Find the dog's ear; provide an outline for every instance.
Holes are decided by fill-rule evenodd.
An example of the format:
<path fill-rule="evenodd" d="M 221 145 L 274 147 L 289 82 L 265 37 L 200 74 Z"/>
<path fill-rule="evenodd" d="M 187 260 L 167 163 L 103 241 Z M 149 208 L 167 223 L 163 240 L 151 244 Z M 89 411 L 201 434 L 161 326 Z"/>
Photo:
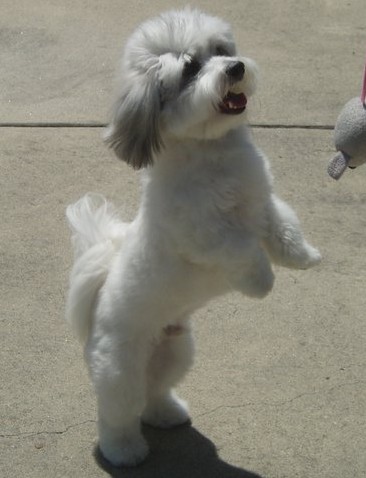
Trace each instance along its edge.
<path fill-rule="evenodd" d="M 162 146 L 162 141 L 160 133 L 160 110 L 161 108 L 158 81 L 151 78 L 145 78 L 140 82 L 138 78 L 127 85 L 116 103 L 112 119 L 104 135 L 105 142 L 112 147 L 119 158 L 125 161 L 136 169 L 140 169 L 153 163 L 154 153 L 158 153 Z"/>

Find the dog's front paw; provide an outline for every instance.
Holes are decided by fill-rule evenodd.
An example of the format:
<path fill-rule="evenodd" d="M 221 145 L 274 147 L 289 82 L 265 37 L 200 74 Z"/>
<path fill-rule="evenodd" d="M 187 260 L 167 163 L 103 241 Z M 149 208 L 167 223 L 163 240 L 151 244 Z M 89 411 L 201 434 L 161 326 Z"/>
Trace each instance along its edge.
<path fill-rule="evenodd" d="M 239 279 L 234 281 L 233 284 L 235 288 L 247 296 L 255 298 L 264 298 L 272 290 L 275 277 L 269 261 L 265 255 L 261 255 L 259 260 L 255 261 L 252 266 L 241 275 Z"/>
<path fill-rule="evenodd" d="M 190 419 L 186 402 L 180 399 L 175 394 L 170 394 L 151 401 L 147 406 L 142 416 L 143 422 L 154 427 L 163 428 L 171 428 L 186 423 Z"/>
<path fill-rule="evenodd" d="M 315 248 L 309 244 L 308 243 L 306 247 L 307 251 L 307 259 L 305 260 L 304 267 L 306 269 L 317 265 L 321 262 L 322 258 L 322 257 L 318 249 Z"/>
<path fill-rule="evenodd" d="M 305 240 L 301 247 L 297 249 L 289 256 L 289 260 L 288 267 L 304 270 L 315 266 L 321 262 L 322 257 L 319 251 L 308 243 Z"/>

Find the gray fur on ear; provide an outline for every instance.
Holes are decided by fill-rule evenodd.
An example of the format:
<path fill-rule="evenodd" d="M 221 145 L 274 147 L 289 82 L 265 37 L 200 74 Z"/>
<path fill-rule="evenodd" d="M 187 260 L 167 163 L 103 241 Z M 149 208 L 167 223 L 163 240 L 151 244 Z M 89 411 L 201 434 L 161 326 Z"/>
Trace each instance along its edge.
<path fill-rule="evenodd" d="M 142 82 L 137 78 L 132 82 L 127 82 L 130 84 L 124 90 L 116 103 L 112 120 L 105 133 L 104 138 L 107 144 L 114 149 L 116 155 L 137 170 L 152 164 L 154 154 L 160 151 L 162 144 L 159 121 L 160 119 L 160 102 L 159 87 L 149 78 L 145 78 Z"/>

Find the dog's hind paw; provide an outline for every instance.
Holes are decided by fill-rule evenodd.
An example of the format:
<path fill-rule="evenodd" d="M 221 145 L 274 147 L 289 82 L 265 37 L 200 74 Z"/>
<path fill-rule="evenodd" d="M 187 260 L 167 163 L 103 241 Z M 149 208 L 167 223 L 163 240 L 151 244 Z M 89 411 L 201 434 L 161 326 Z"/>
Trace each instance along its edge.
<path fill-rule="evenodd" d="M 145 460 L 149 452 L 148 446 L 142 437 L 137 437 L 139 438 L 129 440 L 127 439 L 106 444 L 99 442 L 99 448 L 104 458 L 114 466 L 119 467 L 125 466 L 128 467 L 136 466 Z"/>
<path fill-rule="evenodd" d="M 188 407 L 185 401 L 182 400 L 173 394 L 168 395 L 155 400 L 154 400 L 148 404 L 142 416 L 142 420 L 144 423 L 157 428 L 170 428 L 181 425 L 189 421 L 190 417 L 189 416 Z"/>

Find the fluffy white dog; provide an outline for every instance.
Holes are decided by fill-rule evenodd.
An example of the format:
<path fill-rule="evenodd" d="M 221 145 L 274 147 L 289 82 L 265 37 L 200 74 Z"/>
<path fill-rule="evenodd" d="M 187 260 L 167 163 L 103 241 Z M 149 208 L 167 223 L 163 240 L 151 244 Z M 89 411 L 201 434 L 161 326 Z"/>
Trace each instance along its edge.
<path fill-rule="evenodd" d="M 296 213 L 273 193 L 271 173 L 266 159 L 253 143 L 248 128 L 244 124 L 248 99 L 255 90 L 258 70 L 252 60 L 238 55 L 229 24 L 194 9 L 166 13 L 141 25 L 131 37 L 126 46 L 120 95 L 105 137 L 118 156 L 136 169 L 142 169 L 142 199 L 136 218 L 132 223 L 123 223 L 117 216 L 112 206 L 100 196 L 87 195 L 66 210 L 72 228 L 75 257 L 67 306 L 67 318 L 85 346 L 85 356 L 98 399 L 99 444 L 103 454 L 113 465 L 135 465 L 146 457 L 149 449 L 140 431 L 140 421 L 159 427 L 173 427 L 189 420 L 187 405 L 175 395 L 173 389 L 192 365 L 194 348 L 189 320 L 191 313 L 214 297 L 235 289 L 250 297 L 264 297 L 271 291 L 274 279 L 271 262 L 294 268 L 307 268 L 320 262 L 320 253 L 304 240 Z"/>

